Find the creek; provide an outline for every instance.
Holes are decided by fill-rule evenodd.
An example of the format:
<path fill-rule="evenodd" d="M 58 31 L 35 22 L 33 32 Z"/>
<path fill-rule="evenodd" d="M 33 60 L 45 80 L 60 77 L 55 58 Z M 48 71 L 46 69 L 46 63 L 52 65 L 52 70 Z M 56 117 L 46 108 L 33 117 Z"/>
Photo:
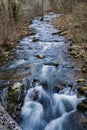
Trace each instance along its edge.
<path fill-rule="evenodd" d="M 60 16 L 52 13 L 48 13 L 50 14 L 44 16 L 44 21 L 40 21 L 40 18 L 35 18 L 32 22 L 32 23 L 29 27 L 33 29 L 36 32 L 31 35 L 23 38 L 18 45 L 15 50 L 15 57 L 5 65 L 4 65 L 2 69 L 6 71 L 0 74 L 0 78 L 1 77 L 7 78 L 7 72 L 9 78 L 12 79 L 20 77 L 22 77 L 24 82 L 26 78 L 28 88 L 26 94 L 22 108 L 21 112 L 22 118 L 20 125 L 21 126 L 23 130 L 85 130 L 80 123 L 80 118 L 81 120 L 82 116 L 77 110 L 77 104 L 82 100 L 78 98 L 77 97 L 77 83 L 76 81 L 81 73 L 76 64 L 70 55 L 68 50 L 70 46 L 71 42 L 67 40 L 64 36 L 56 35 L 60 30 L 57 29 L 49 22 L 53 19 Z"/>

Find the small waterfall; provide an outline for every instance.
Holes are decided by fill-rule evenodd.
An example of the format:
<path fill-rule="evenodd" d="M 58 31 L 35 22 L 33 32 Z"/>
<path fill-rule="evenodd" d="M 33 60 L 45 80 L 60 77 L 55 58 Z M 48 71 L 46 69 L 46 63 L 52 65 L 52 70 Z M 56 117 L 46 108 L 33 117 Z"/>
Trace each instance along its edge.
<path fill-rule="evenodd" d="M 87 130 L 81 126 L 80 127 L 79 121 L 81 117 L 78 112 L 77 112 L 74 110 L 68 113 L 67 112 L 61 116 L 61 117 L 54 120 L 53 120 L 48 124 L 47 125 L 45 129 L 46 130 Z"/>
<path fill-rule="evenodd" d="M 52 109 L 52 113 L 55 119 L 56 118 L 62 116 L 64 113 L 69 112 L 76 108 L 77 102 L 77 97 L 75 95 L 73 96 L 61 94 L 60 95 L 58 94 L 54 94 L 53 97 L 53 102 Z"/>
<path fill-rule="evenodd" d="M 28 101 L 30 102 L 26 102 L 22 109 L 23 120 L 23 124 L 22 125 L 23 130 L 43 130 L 45 125 L 45 122 L 43 118 L 43 109 L 42 105 L 38 103 L 33 101 Z"/>
<path fill-rule="evenodd" d="M 22 109 L 23 122 L 22 125 L 23 130 L 43 130 L 46 125 L 47 122 L 49 122 L 51 115 L 50 117 L 51 109 L 51 100 L 49 96 L 42 88 L 42 86 L 35 85 L 37 86 L 34 88 L 32 88 L 29 90 L 25 99 L 24 105 Z"/>
<path fill-rule="evenodd" d="M 76 95 L 69 95 L 74 92 L 70 92 L 70 89 L 68 88 L 62 91 L 62 94 L 56 94 L 58 93 L 51 94 L 49 95 L 42 87 L 37 84 L 36 85 L 35 87 L 30 89 L 27 94 L 25 100 L 24 105 L 22 109 L 22 111 L 23 121 L 21 127 L 22 125 L 23 130 L 69 130 L 84 130 L 79 124 L 77 121 L 78 121 L 79 117 L 76 111 L 76 106 L 78 102 L 80 102 Z M 67 91 L 67 94 L 63 94 L 66 93 Z"/>

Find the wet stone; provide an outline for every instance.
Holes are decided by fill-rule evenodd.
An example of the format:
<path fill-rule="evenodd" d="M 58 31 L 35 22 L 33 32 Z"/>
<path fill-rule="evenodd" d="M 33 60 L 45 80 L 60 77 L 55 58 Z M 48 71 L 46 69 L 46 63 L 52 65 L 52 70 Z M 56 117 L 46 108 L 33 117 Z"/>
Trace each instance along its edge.
<path fill-rule="evenodd" d="M 35 89 L 34 88 L 33 94 L 28 97 L 30 98 L 34 101 L 37 101 L 39 99 L 39 95 L 37 94 L 39 94 L 37 90 Z"/>
<path fill-rule="evenodd" d="M 35 37 L 32 39 L 32 42 L 37 42 L 39 39 Z"/>
<path fill-rule="evenodd" d="M 58 93 L 61 89 L 60 86 L 55 86 L 54 88 L 54 92 Z"/>
<path fill-rule="evenodd" d="M 40 54 L 41 55 L 36 55 L 36 57 L 40 59 L 44 59 L 46 57 L 44 56 Z"/>

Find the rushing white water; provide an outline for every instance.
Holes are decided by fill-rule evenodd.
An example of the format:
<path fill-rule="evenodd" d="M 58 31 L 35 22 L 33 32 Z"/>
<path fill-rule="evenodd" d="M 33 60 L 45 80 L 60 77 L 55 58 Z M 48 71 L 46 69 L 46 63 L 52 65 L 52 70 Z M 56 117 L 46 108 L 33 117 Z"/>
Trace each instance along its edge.
<path fill-rule="evenodd" d="M 44 114 L 43 116 L 44 111 L 43 113 L 43 108 L 41 104 L 38 103 L 33 101 L 29 101 L 28 103 L 27 101 L 22 109 L 23 121 L 23 122 L 22 126 L 23 130 L 43 130 L 46 123 L 45 122 L 43 118 Z"/>
<path fill-rule="evenodd" d="M 70 95 L 71 93 L 69 88 L 66 89 L 62 92 L 63 94 L 57 94 L 58 93 L 50 94 L 50 95 L 44 90 L 43 89 L 41 85 L 40 87 L 37 83 L 36 86 L 36 87 L 29 90 L 25 99 L 24 105 L 22 109 L 22 113 L 23 119 L 22 126 L 23 130 L 69 130 L 85 130 L 79 125 L 78 114 L 76 112 L 76 106 L 79 101 L 80 103 L 80 99 L 78 99 L 76 95 Z M 64 94 L 66 92 L 67 90 L 68 94 Z M 78 119 L 78 123 L 77 121 Z"/>
<path fill-rule="evenodd" d="M 77 98 L 75 90 L 74 91 L 69 87 L 69 83 L 70 85 L 74 85 L 75 81 L 75 77 L 72 69 L 67 68 L 66 65 L 70 63 L 72 63 L 68 57 L 67 52 L 67 45 L 65 45 L 66 41 L 64 37 L 56 35 L 52 35 L 52 33 L 59 31 L 58 30 L 54 28 L 53 27 L 53 26 L 44 21 L 41 22 L 39 19 L 35 19 L 31 25 L 30 27 L 34 28 L 36 32 L 35 36 L 31 36 L 23 41 L 22 42 L 23 45 L 26 45 L 29 47 L 31 46 L 33 49 L 33 53 L 31 48 L 29 51 L 29 54 L 28 61 L 31 61 L 31 63 L 36 63 L 36 65 L 31 68 L 32 77 L 31 86 L 32 88 L 29 89 L 25 98 L 24 104 L 22 108 L 22 112 L 21 112 L 23 119 L 21 123 L 23 130 L 86 130 L 80 125 L 80 121 L 81 115 L 77 112 L 76 107 L 78 103 L 82 100 Z M 54 91 L 56 84 L 62 87 L 62 86 L 66 88 L 64 89 L 60 90 L 59 93 L 54 92 Z M 49 20 L 56 17 L 56 15 L 49 15 L 51 16 L 46 15 L 44 20 Z M 34 37 L 39 38 L 39 42 L 33 43 L 31 39 Z M 34 55 L 37 55 L 35 54 L 40 54 L 45 57 L 41 59 L 37 59 Z M 55 63 L 55 60 L 60 63 L 58 66 L 55 66 L 51 63 Z M 65 85 L 65 83 L 67 83 L 67 88 Z M 23 43 L 27 41 L 27 44 Z M 19 56 L 20 58 L 20 53 Z"/>

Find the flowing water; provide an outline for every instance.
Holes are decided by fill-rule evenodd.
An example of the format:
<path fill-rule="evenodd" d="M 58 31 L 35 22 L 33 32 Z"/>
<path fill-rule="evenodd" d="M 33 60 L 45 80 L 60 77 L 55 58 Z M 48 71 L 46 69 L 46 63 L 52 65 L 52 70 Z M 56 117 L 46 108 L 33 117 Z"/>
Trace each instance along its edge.
<path fill-rule="evenodd" d="M 24 38 L 20 41 L 20 44 L 16 47 L 15 54 L 15 58 L 12 60 L 2 68 L 4 71 L 0 75 L 1 76 L 6 75 L 9 71 L 9 77 L 13 79 L 15 77 L 17 77 L 21 75 L 23 79 L 27 79 L 28 83 L 29 89 L 27 92 L 22 109 L 21 113 L 23 118 L 20 124 L 23 129 L 24 130 L 85 130 L 80 124 L 80 118 L 83 118 L 82 117 L 79 113 L 76 108 L 77 104 L 79 103 L 81 99 L 78 99 L 76 95 L 77 91 L 75 88 L 76 88 L 77 84 L 76 80 L 79 76 L 81 73 L 74 62 L 69 54 L 68 49 L 71 43 L 64 36 L 56 35 L 52 35 L 55 33 L 59 31 L 54 26 L 50 24 L 50 20 L 54 18 L 58 17 L 61 15 L 56 15 L 52 13 L 49 14 L 44 16 L 44 21 L 40 21 L 40 18 L 35 18 L 30 26 L 30 27 L 34 29 L 36 33 Z M 35 43 L 34 39 L 36 39 Z M 59 88 L 61 88 L 60 92 Z"/>

